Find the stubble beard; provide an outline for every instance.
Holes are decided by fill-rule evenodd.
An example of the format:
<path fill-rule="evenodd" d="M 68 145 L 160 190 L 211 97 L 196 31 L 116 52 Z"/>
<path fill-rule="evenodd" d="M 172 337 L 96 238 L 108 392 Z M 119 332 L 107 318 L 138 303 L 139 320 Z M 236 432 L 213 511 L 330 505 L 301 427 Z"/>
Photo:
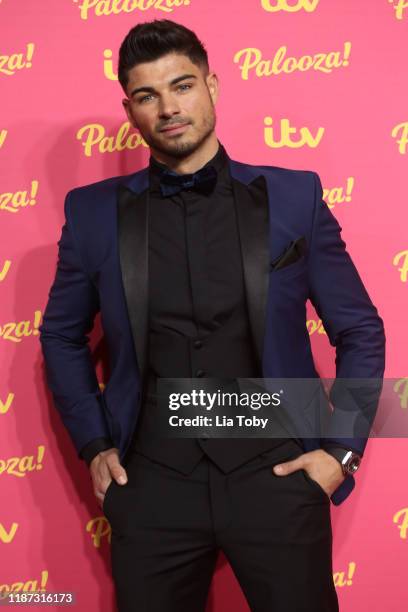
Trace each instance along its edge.
<path fill-rule="evenodd" d="M 196 138 L 188 140 L 188 137 L 183 134 L 175 137 L 167 143 L 164 143 L 151 136 L 145 137 L 142 133 L 142 135 L 149 147 L 163 154 L 168 157 L 172 157 L 176 159 L 182 159 L 194 153 L 209 137 L 215 129 L 216 121 L 216 115 L 214 110 L 204 119 L 202 129 Z M 182 141 L 184 137 L 186 140 Z"/>

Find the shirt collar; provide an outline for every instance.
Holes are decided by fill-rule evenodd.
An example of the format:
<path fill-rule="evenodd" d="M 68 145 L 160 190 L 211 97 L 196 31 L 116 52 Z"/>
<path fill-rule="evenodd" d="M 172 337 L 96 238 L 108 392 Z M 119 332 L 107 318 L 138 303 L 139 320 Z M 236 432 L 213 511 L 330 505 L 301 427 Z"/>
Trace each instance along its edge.
<path fill-rule="evenodd" d="M 207 162 L 201 167 L 203 168 L 210 165 L 214 166 L 218 173 L 225 168 L 228 160 L 228 156 L 224 147 L 218 139 L 219 147 L 215 155 Z M 150 177 L 159 179 L 161 174 L 166 170 L 170 170 L 170 168 L 165 164 L 159 161 L 150 154 L 149 163 L 149 169 Z"/>

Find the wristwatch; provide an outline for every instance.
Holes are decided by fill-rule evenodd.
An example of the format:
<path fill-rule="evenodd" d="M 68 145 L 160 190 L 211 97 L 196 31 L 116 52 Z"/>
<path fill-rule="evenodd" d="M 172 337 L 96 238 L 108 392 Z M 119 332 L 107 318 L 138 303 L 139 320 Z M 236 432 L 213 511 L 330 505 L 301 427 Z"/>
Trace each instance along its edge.
<path fill-rule="evenodd" d="M 361 462 L 361 456 L 354 451 L 339 447 L 330 447 L 324 448 L 325 451 L 330 454 L 338 460 L 342 467 L 343 473 L 346 477 L 346 475 L 355 473 L 359 467 Z"/>

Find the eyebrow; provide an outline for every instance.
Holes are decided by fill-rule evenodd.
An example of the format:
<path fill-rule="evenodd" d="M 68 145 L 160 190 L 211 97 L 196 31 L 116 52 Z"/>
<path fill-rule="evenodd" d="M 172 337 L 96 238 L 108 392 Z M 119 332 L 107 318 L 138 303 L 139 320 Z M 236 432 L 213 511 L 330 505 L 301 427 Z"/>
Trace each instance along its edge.
<path fill-rule="evenodd" d="M 184 74 L 184 75 L 177 77 L 173 79 L 169 82 L 169 85 L 173 85 L 178 83 L 179 82 L 188 78 L 190 79 L 192 78 L 197 79 L 197 76 L 192 74 Z M 130 95 L 130 99 L 131 98 L 136 94 L 143 91 L 148 92 L 155 92 L 155 91 L 154 87 L 148 86 L 143 86 L 133 90 Z"/>

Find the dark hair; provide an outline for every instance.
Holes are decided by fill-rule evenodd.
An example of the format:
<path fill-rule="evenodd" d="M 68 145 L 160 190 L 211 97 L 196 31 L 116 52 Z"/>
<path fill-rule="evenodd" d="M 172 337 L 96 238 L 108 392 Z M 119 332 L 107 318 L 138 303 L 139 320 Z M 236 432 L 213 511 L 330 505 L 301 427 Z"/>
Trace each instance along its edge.
<path fill-rule="evenodd" d="M 207 73 L 209 69 L 207 52 L 204 46 L 193 31 L 178 23 L 167 19 L 155 20 L 148 22 L 144 22 L 137 25 L 130 30 L 121 44 L 119 51 L 118 70 L 118 80 L 126 94 L 128 82 L 128 71 L 140 63 L 152 61 L 172 52 L 188 56 L 192 63 L 205 68 Z"/>

